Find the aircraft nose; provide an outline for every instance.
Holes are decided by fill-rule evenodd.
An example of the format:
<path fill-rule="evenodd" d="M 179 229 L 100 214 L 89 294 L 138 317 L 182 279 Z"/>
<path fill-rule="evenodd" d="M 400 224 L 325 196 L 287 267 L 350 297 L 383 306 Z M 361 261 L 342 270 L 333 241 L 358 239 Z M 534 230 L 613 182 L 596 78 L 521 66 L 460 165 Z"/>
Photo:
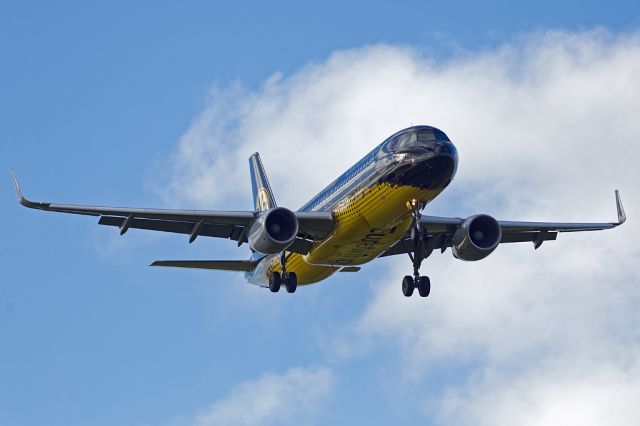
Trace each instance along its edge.
<path fill-rule="evenodd" d="M 457 150 L 453 143 L 449 141 L 429 141 L 427 142 L 419 142 L 414 145 L 407 147 L 398 153 L 402 155 L 405 160 L 408 160 L 413 163 L 417 162 L 424 163 L 447 161 L 451 161 L 456 164 L 457 164 L 458 157 Z"/>
<path fill-rule="evenodd" d="M 441 189 L 447 186 L 452 179 L 456 172 L 458 160 L 457 151 L 454 145 L 449 141 L 428 141 L 416 145 L 404 151 L 404 159 L 398 165 L 392 175 L 398 183 L 415 186 L 428 189 Z"/>
<path fill-rule="evenodd" d="M 425 143 L 420 143 L 416 146 L 417 150 L 416 154 L 420 155 L 422 157 L 441 157 L 439 156 L 457 158 L 457 151 L 454 145 L 449 141 L 430 141 Z"/>

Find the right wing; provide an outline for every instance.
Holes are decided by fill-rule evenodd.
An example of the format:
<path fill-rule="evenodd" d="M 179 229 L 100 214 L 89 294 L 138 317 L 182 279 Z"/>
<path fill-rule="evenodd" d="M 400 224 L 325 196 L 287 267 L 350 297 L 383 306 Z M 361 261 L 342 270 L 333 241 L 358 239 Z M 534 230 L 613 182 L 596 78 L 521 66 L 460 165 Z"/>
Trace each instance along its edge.
<path fill-rule="evenodd" d="M 44 202 L 34 202 L 25 198 L 22 193 L 16 177 L 12 170 L 12 176 L 19 202 L 25 207 L 48 211 L 95 216 L 100 216 L 98 224 L 119 227 L 121 236 L 131 228 L 185 234 L 189 235 L 189 243 L 193 242 L 198 236 L 225 238 L 237 241 L 239 245 L 247 241 L 247 231 L 257 216 L 258 212 L 248 211 L 220 211 L 131 208 L 60 204 Z M 292 245 L 286 250 L 302 254 L 307 254 L 313 241 L 323 238 L 333 229 L 334 220 L 330 212 L 294 212 L 299 222 L 299 233 Z"/>
<path fill-rule="evenodd" d="M 626 216 L 622 204 L 618 190 L 615 190 L 615 196 L 617 215 L 617 222 L 595 223 L 578 223 L 556 222 L 505 221 L 500 219 L 498 222 L 504 234 L 511 234 L 527 232 L 539 232 L 543 230 L 554 232 L 568 232 L 589 231 L 609 229 L 616 227 L 622 224 L 626 221 Z M 441 233 L 454 232 L 457 228 L 466 219 L 458 218 L 454 218 L 430 216 L 422 216 L 420 222 L 422 228 L 430 233 Z"/>
<path fill-rule="evenodd" d="M 510 221 L 498 220 L 502 233 L 501 243 L 533 242 L 535 249 L 539 248 L 544 241 L 557 240 L 557 233 L 568 232 L 591 231 L 610 229 L 619 226 L 627 220 L 618 190 L 615 194 L 617 213 L 617 222 L 594 223 L 541 222 L 519 221 Z M 422 232 L 429 237 L 423 247 L 426 254 L 438 248 L 443 252 L 452 245 L 452 236 L 465 220 L 461 218 L 429 216 L 423 215 L 420 219 L 420 227 Z M 411 252 L 413 246 L 409 235 L 405 235 L 379 257 L 383 257 Z"/>

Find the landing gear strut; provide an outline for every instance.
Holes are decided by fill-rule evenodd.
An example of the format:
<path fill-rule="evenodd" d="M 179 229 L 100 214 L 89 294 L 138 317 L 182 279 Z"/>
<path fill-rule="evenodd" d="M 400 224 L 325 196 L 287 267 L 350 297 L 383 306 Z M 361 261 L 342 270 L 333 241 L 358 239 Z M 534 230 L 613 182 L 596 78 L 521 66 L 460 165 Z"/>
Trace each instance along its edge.
<path fill-rule="evenodd" d="M 430 292 L 430 279 L 426 276 L 420 276 L 419 269 L 424 258 L 424 252 L 423 248 L 424 240 L 424 235 L 421 229 L 420 224 L 421 213 L 419 212 L 425 205 L 415 200 L 411 200 L 410 205 L 414 219 L 411 226 L 412 251 L 408 253 L 413 265 L 413 276 L 408 275 L 403 278 L 402 285 L 402 292 L 406 297 L 410 297 L 413 293 L 416 287 L 417 287 L 421 297 L 427 297 Z"/>
<path fill-rule="evenodd" d="M 294 293 L 297 288 L 297 275 L 293 272 L 286 272 L 286 257 L 284 252 L 283 252 L 280 259 L 281 267 L 281 273 L 276 271 L 271 272 L 269 279 L 269 287 L 270 291 L 275 293 L 279 291 L 282 284 L 284 284 L 286 289 L 288 293 Z"/>

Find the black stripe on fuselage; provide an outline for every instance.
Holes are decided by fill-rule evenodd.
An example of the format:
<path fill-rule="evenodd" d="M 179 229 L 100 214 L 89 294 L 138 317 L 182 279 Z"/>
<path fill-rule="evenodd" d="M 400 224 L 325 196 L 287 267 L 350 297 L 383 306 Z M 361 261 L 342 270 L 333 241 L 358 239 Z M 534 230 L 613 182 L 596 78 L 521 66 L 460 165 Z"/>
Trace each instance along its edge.
<path fill-rule="evenodd" d="M 451 181 L 456 172 L 458 159 L 456 148 L 442 131 L 429 126 L 414 126 L 396 133 L 383 142 L 301 208 L 300 211 L 331 211 L 342 200 L 364 189 L 380 183 L 388 183 L 392 185 L 406 185 L 424 189 L 444 189 Z"/>

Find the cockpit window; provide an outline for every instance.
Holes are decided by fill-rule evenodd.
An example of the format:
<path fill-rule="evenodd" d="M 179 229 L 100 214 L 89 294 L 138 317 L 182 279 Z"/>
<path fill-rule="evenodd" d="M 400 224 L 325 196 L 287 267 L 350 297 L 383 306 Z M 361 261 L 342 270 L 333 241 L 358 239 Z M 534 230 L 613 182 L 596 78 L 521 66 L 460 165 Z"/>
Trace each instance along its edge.
<path fill-rule="evenodd" d="M 438 140 L 441 141 L 449 141 L 449 140 L 445 133 L 437 129 L 426 129 L 418 131 L 418 142 L 426 142 Z"/>
<path fill-rule="evenodd" d="M 450 141 L 444 132 L 434 128 L 424 128 L 417 131 L 409 131 L 393 137 L 384 142 L 385 150 L 392 152 L 400 152 L 413 149 L 421 143 L 428 145 L 428 142 L 439 141 Z"/>
<path fill-rule="evenodd" d="M 389 145 L 389 148 L 396 151 L 411 148 L 415 144 L 416 138 L 416 133 L 413 132 L 409 133 L 405 133 L 394 138 Z"/>

